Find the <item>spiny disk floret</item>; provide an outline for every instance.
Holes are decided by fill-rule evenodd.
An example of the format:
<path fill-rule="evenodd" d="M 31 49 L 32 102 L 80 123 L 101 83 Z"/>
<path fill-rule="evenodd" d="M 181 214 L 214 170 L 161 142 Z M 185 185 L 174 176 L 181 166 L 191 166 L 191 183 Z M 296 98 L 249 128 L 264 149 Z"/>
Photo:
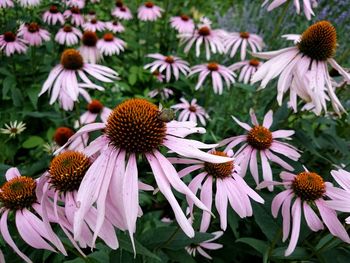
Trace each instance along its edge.
<path fill-rule="evenodd" d="M 309 201 L 313 201 L 318 199 L 322 197 L 324 195 L 325 191 L 325 185 L 324 181 L 321 176 L 313 172 L 306 172 L 306 171 L 297 175 L 294 180 L 292 184 L 292 188 L 295 194 L 303 200 Z"/>
<path fill-rule="evenodd" d="M 234 165 L 233 161 L 228 161 L 230 162 L 222 163 L 213 163 L 205 162 L 204 167 L 206 172 L 211 176 L 217 178 L 224 178 L 232 176 L 233 168 L 234 170 Z M 219 151 L 215 151 L 211 153 L 211 154 L 219 156 L 228 157 L 226 153 Z"/>
<path fill-rule="evenodd" d="M 273 140 L 271 131 L 270 130 L 262 126 L 255 126 L 248 132 L 247 137 L 247 142 L 254 148 L 259 150 L 263 150 L 268 149 L 271 145 Z"/>
<path fill-rule="evenodd" d="M 50 182 L 57 191 L 64 192 L 70 192 L 78 189 L 83 178 L 91 163 L 88 157 L 82 153 L 74 151 L 67 151 L 60 154 L 53 159 L 50 166 L 49 171 Z"/>
<path fill-rule="evenodd" d="M 1 187 L 0 196 L 0 201 L 5 208 L 9 209 L 14 211 L 19 210 L 26 208 L 30 208 L 37 200 L 36 193 L 36 181 L 29 177 L 22 176 L 18 177 L 12 179 L 8 181 Z"/>
<path fill-rule="evenodd" d="M 78 50 L 72 49 L 66 49 L 62 54 L 61 59 L 61 63 L 64 68 L 68 70 L 78 70 L 82 68 L 84 64 L 83 59 L 81 55 Z"/>
<path fill-rule="evenodd" d="M 302 34 L 300 42 L 298 43 L 298 47 L 301 52 L 306 55 L 313 59 L 317 60 L 324 61 L 334 56 L 336 50 L 337 38 L 336 31 L 333 25 L 327 21 L 321 21 L 316 23 L 311 26 Z"/>
<path fill-rule="evenodd" d="M 131 153 L 147 153 L 159 147 L 162 143 L 166 135 L 166 124 L 159 117 L 160 112 L 156 105 L 153 104 L 144 99 L 140 99 L 130 99 L 125 101 L 116 107 L 109 117 L 106 128 L 106 134 L 112 144 L 117 148 L 121 148 Z"/>

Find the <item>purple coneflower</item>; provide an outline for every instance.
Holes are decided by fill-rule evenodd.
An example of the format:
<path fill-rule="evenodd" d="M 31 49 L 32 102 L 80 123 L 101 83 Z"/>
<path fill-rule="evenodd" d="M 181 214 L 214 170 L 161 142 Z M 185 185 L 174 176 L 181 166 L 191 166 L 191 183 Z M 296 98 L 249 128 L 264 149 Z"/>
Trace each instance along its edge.
<path fill-rule="evenodd" d="M 21 6 L 26 7 L 36 6 L 40 4 L 41 0 L 20 0 L 18 1 Z"/>
<path fill-rule="evenodd" d="M 102 55 L 107 56 L 111 56 L 115 54 L 119 55 L 121 53 L 120 52 L 124 51 L 126 44 L 124 41 L 116 37 L 111 33 L 105 33 L 102 39 L 98 40 L 97 45 L 97 47 Z"/>
<path fill-rule="evenodd" d="M 65 20 L 63 15 L 58 9 L 57 5 L 52 5 L 49 10 L 45 11 L 43 15 L 43 21 L 48 24 L 51 25 L 56 25 L 58 21 L 62 26 L 64 24 Z"/>
<path fill-rule="evenodd" d="M 247 32 L 234 32 L 232 33 L 228 33 L 224 38 L 224 44 L 226 49 L 226 53 L 230 53 L 230 57 L 234 57 L 237 52 L 238 48 L 241 46 L 240 54 L 241 60 L 245 60 L 246 55 L 249 44 L 251 50 L 254 52 L 261 51 L 264 45 L 262 38 L 258 35 Z"/>
<path fill-rule="evenodd" d="M 207 64 L 203 64 L 192 67 L 189 76 L 199 73 L 198 81 L 196 85 L 195 90 L 196 90 L 200 89 L 206 79 L 208 75 L 210 75 L 214 92 L 215 94 L 219 94 L 221 95 L 223 91 L 223 83 L 222 78 L 223 78 L 228 88 L 229 88 L 231 84 L 235 83 L 235 79 L 234 79 L 236 75 L 228 68 L 215 62 L 211 62 Z"/>
<path fill-rule="evenodd" d="M 187 236 L 194 237 L 194 231 L 171 190 L 171 187 L 184 194 L 200 208 L 208 210 L 203 204 L 180 179 L 178 174 L 173 166 L 159 150 L 161 146 L 165 146 L 174 152 L 186 157 L 199 159 L 215 163 L 230 161 L 230 158 L 212 155 L 198 149 L 214 147 L 194 140 L 184 139 L 188 135 L 194 133 L 204 133 L 205 129 L 196 127 L 196 123 L 190 122 L 169 121 L 166 115 L 153 104 L 143 99 L 129 99 L 118 105 L 109 116 L 107 123 L 94 123 L 84 126 L 73 136 L 69 139 L 68 143 L 77 137 L 91 131 L 104 129 L 104 133 L 90 144 L 86 150 L 92 154 L 99 153 L 99 155 L 86 173 L 78 191 L 77 200 L 80 204 L 75 216 L 74 232 L 77 237 L 81 235 L 83 219 L 91 207 L 96 203 L 98 216 L 97 224 L 101 223 L 106 214 L 108 218 L 113 218 L 116 211 L 122 209 L 122 214 L 133 242 L 132 236 L 135 231 L 139 204 L 138 192 L 139 192 L 138 180 L 137 157 L 140 155 L 145 157 L 150 165 L 160 191 L 166 197 L 174 211 L 177 221 Z M 115 201 L 121 202 L 116 206 Z M 107 205 L 111 209 L 106 209 Z"/>
<path fill-rule="evenodd" d="M 243 82 L 244 84 L 248 84 L 250 81 L 252 76 L 258 69 L 258 68 L 264 63 L 256 59 L 250 59 L 252 60 L 248 60 L 235 63 L 227 68 L 233 71 L 240 70 L 240 74 L 238 80 L 239 82 Z"/>
<path fill-rule="evenodd" d="M 148 94 L 149 97 L 152 98 L 156 97 L 156 96 L 160 95 L 161 99 L 163 100 L 167 100 L 170 96 L 174 95 L 174 93 L 171 89 L 163 87 L 162 88 L 158 88 L 150 91 Z"/>
<path fill-rule="evenodd" d="M 180 33 L 191 33 L 194 31 L 195 27 L 195 25 L 192 19 L 188 16 L 183 14 L 184 15 L 179 16 L 171 17 L 170 22 L 172 27 L 178 31 Z"/>
<path fill-rule="evenodd" d="M 0 190 L 0 199 L 2 206 L 0 210 L 1 215 L 0 224 L 0 231 L 3 238 L 8 245 L 26 262 L 32 262 L 26 255 L 19 250 L 12 238 L 8 227 L 7 220 L 11 212 L 14 216 L 17 230 L 22 239 L 29 245 L 37 249 L 44 249 L 56 252 L 57 248 L 62 254 L 67 255 L 64 247 L 60 240 L 56 235 L 47 221 L 40 218 L 42 208 L 36 193 L 37 181 L 30 177 L 22 176 L 21 175 L 17 168 L 11 168 L 6 171 L 6 181 L 2 186 Z"/>
<path fill-rule="evenodd" d="M 112 15 L 119 19 L 124 20 L 131 20 L 133 17 L 131 12 L 129 8 L 125 5 L 124 5 L 122 1 L 116 1 L 116 6 L 112 13 Z"/>
<path fill-rule="evenodd" d="M 335 93 L 335 90 L 332 84 L 328 69 L 328 63 L 348 82 L 350 82 L 350 74 L 345 71 L 333 58 L 337 46 L 336 35 L 336 31 L 332 24 L 327 21 L 316 22 L 300 35 L 285 35 L 286 38 L 297 42 L 295 46 L 271 52 L 254 53 L 253 55 L 257 57 L 269 60 L 262 65 L 252 78 L 252 83 L 261 81 L 260 87 L 265 88 L 269 81 L 278 76 L 279 76 L 277 87 L 277 101 L 281 106 L 284 93 L 290 89 L 290 104 L 296 113 L 297 110 L 297 96 L 314 106 L 313 110 L 317 115 L 321 114 L 322 110 L 327 111 L 326 101 L 330 100 L 334 110 L 339 115 L 345 111 Z"/>
<path fill-rule="evenodd" d="M 125 31 L 125 29 L 123 25 L 118 21 L 114 21 L 112 22 L 110 21 L 105 23 L 106 29 L 114 33 L 121 33 Z"/>
<path fill-rule="evenodd" d="M 190 70 L 189 66 L 189 63 L 176 56 L 165 56 L 161 54 L 155 53 L 157 54 L 149 54 L 146 56 L 152 58 L 156 59 L 155 61 L 151 63 L 144 66 L 144 70 L 149 68 L 152 73 L 157 70 L 161 73 L 165 70 L 166 78 L 166 82 L 169 82 L 171 78 L 172 72 L 174 76 L 177 81 L 179 77 L 179 73 L 181 72 L 186 76 Z"/>
<path fill-rule="evenodd" d="M 33 22 L 28 24 L 23 24 L 21 25 L 17 35 L 22 37 L 25 41 L 27 41 L 30 46 L 38 46 L 42 45 L 44 41 L 49 41 L 50 39 L 50 33 L 46 30 L 41 28 L 37 23 Z"/>
<path fill-rule="evenodd" d="M 317 6 L 317 0 L 303 0 L 303 9 L 304 13 L 308 20 L 311 20 L 311 16 L 314 15 L 312 8 Z M 262 5 L 263 6 L 264 6 L 269 3 L 267 10 L 270 11 L 276 8 L 285 3 L 286 3 L 286 0 L 265 0 Z M 300 14 L 300 0 L 294 0 L 294 5 L 296 9 L 297 14 Z M 270 3 L 268 2 L 273 1 Z"/>
<path fill-rule="evenodd" d="M 183 103 L 176 104 L 170 107 L 177 110 L 181 110 L 180 115 L 179 113 L 178 120 L 181 121 L 186 121 L 188 120 L 197 123 L 197 118 L 198 118 L 203 126 L 207 125 L 206 124 L 206 120 L 204 119 L 209 119 L 209 115 L 207 113 L 204 108 L 197 104 L 197 99 L 192 99 L 191 103 L 184 98 L 179 99 Z"/>
<path fill-rule="evenodd" d="M 241 122 L 233 116 L 233 118 L 236 123 L 248 132 L 247 134 L 228 138 L 219 143 L 221 146 L 227 144 L 225 152 L 233 148 L 241 143 L 244 143 L 236 153 L 237 161 L 240 165 L 242 170 L 242 174 L 245 175 L 249 163 L 250 171 L 256 183 L 259 184 L 258 161 L 258 154 L 260 155 L 263 175 L 263 179 L 267 181 L 272 181 L 272 171 L 269 162 L 269 160 L 278 164 L 289 171 L 294 171 L 293 167 L 272 152 L 277 153 L 295 161 L 299 159 L 300 155 L 295 147 L 284 142 L 279 141 L 279 139 L 284 139 L 291 140 L 290 136 L 294 134 L 294 130 L 278 130 L 271 132 L 270 128 L 273 122 L 273 114 L 272 110 L 268 111 L 264 117 L 263 124 L 260 125 L 253 110 L 251 110 L 250 113 L 251 121 L 254 126 L 252 128 L 249 124 Z M 269 186 L 269 190 L 273 191 L 273 186 Z"/>
<path fill-rule="evenodd" d="M 97 47 L 98 38 L 96 33 L 91 31 L 85 31 L 83 34 L 82 40 L 82 44 L 79 48 L 80 53 L 83 58 L 85 62 L 95 64 L 101 60 L 101 54 L 98 48 Z"/>
<path fill-rule="evenodd" d="M 87 22 L 82 25 L 82 27 L 84 30 L 85 31 L 89 31 L 96 32 L 96 31 L 100 32 L 105 30 L 105 23 L 94 18 Z"/>
<path fill-rule="evenodd" d="M 15 53 L 22 54 L 20 53 L 25 53 L 27 50 L 27 41 L 17 37 L 16 34 L 13 33 L 9 31 L 7 32 L 6 32 L 2 35 L 0 35 L 0 50 L 4 52 L 6 56 L 10 56 Z"/>
<path fill-rule="evenodd" d="M 79 125 L 83 125 L 95 122 L 98 116 L 100 116 L 101 121 L 105 123 L 106 123 L 109 115 L 112 111 L 110 108 L 104 106 L 100 101 L 95 99 L 90 102 L 87 106 L 87 111 L 80 116 L 80 120 Z"/>
<path fill-rule="evenodd" d="M 97 19 L 96 14 L 97 13 L 93 10 L 91 10 L 87 13 L 86 18 L 88 21 L 89 21 L 93 19 Z"/>
<path fill-rule="evenodd" d="M 292 254 L 297 244 L 300 232 L 302 210 L 303 208 L 305 220 L 309 228 L 314 232 L 324 229 L 323 222 L 332 234 L 338 237 L 345 242 L 350 243 L 350 239 L 344 227 L 337 217 L 335 209 L 328 207 L 324 198 L 332 196 L 336 191 L 329 189 L 329 183 L 324 181 L 321 176 L 314 172 L 310 172 L 306 170 L 296 175 L 288 172 L 282 172 L 280 176 L 283 182 L 262 182 L 257 188 L 262 188 L 270 185 L 282 185 L 287 189 L 276 195 L 271 204 L 272 215 L 276 218 L 281 207 L 282 207 L 283 227 L 283 242 L 287 239 L 290 233 L 290 242 L 285 252 L 285 256 Z M 319 213 L 321 220 L 317 214 Z M 313 210 L 318 210 L 318 213 Z"/>
<path fill-rule="evenodd" d="M 82 34 L 80 30 L 76 28 L 69 25 L 66 25 L 62 28 L 60 28 L 55 37 L 55 41 L 62 45 L 70 46 L 78 44 L 80 39 L 82 38 Z"/>
<path fill-rule="evenodd" d="M 0 0 L 0 8 L 5 8 L 14 7 L 14 4 L 12 0 Z"/>
<path fill-rule="evenodd" d="M 146 2 L 138 8 L 138 13 L 137 17 L 142 21 L 154 21 L 161 17 L 161 14 L 164 10 L 158 6 L 156 6 L 153 2 L 149 1 L 147 2 Z"/>
<path fill-rule="evenodd" d="M 82 26 L 80 25 L 84 24 L 84 18 L 82 14 L 81 16 L 80 10 L 79 8 L 74 6 L 68 10 L 66 10 L 63 14 L 66 19 L 70 19 L 71 24 L 75 25 L 76 26 Z"/>
<path fill-rule="evenodd" d="M 212 242 L 213 241 L 220 238 L 223 234 L 225 232 L 221 231 L 217 231 L 210 234 L 214 235 L 214 237 L 208 240 L 206 240 L 198 244 L 192 244 L 188 246 L 185 248 L 188 253 L 193 257 L 195 257 L 197 252 L 204 257 L 210 260 L 212 260 L 212 258 L 204 249 L 212 250 L 216 250 L 222 248 L 223 246 L 224 245 Z"/>
<path fill-rule="evenodd" d="M 54 135 L 53 134 L 53 139 L 55 143 L 58 147 L 62 147 L 63 145 L 67 143 L 68 139 L 74 135 L 75 133 L 73 130 L 67 127 L 62 126 L 56 129 Z M 82 136 L 80 136 L 74 139 L 70 144 L 65 150 L 82 151 L 84 150 L 87 144 L 88 140 L 88 136 L 89 135 L 85 134 Z"/>
<path fill-rule="evenodd" d="M 85 0 L 66 0 L 66 5 L 70 7 L 79 7 L 77 8 L 81 9 L 85 7 Z"/>

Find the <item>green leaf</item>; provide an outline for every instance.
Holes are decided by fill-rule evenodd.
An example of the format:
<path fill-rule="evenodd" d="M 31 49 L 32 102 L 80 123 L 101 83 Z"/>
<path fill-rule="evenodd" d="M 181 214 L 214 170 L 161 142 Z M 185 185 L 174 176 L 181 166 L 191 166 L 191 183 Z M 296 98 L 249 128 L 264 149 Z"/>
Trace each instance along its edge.
<path fill-rule="evenodd" d="M 2 97 L 3 99 L 7 98 L 7 96 L 8 92 L 16 87 L 16 79 L 12 76 L 7 76 L 3 81 Z"/>
<path fill-rule="evenodd" d="M 269 210 L 268 212 L 269 207 L 263 207 L 259 205 L 255 204 L 254 205 L 254 217 L 256 222 L 260 228 L 267 238 L 271 241 L 275 238 L 276 232 L 279 230 L 280 226 L 276 223 Z"/>
<path fill-rule="evenodd" d="M 268 249 L 268 245 L 264 241 L 253 238 L 239 238 L 241 239 L 237 239 L 236 242 L 241 242 L 246 244 L 252 247 L 263 255 L 267 250 Z"/>
<path fill-rule="evenodd" d="M 37 136 L 32 136 L 27 139 L 27 140 L 23 142 L 22 147 L 28 149 L 34 148 L 38 146 L 41 146 L 44 142 L 44 141 L 41 137 Z"/>
<path fill-rule="evenodd" d="M 301 247 L 296 247 L 292 254 L 290 256 L 286 257 L 284 254 L 287 247 L 279 247 L 275 249 L 274 249 L 272 254 L 272 258 L 279 259 L 288 259 L 292 260 L 305 259 L 309 257 L 309 253 L 308 252 L 305 248 Z"/>

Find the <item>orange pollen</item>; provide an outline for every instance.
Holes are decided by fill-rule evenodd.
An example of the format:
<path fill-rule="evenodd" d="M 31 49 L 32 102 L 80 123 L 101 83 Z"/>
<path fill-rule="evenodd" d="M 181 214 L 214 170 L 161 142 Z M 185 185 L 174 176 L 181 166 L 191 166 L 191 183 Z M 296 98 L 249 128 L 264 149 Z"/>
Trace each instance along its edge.
<path fill-rule="evenodd" d="M 50 13 L 55 14 L 59 12 L 58 8 L 56 7 L 58 6 L 52 5 L 49 10 Z"/>
<path fill-rule="evenodd" d="M 190 19 L 189 16 L 183 14 L 183 15 L 180 16 L 183 21 L 188 21 Z"/>
<path fill-rule="evenodd" d="M 105 33 L 103 37 L 104 41 L 111 42 L 114 40 L 114 35 L 111 33 Z"/>
<path fill-rule="evenodd" d="M 103 105 L 99 100 L 93 100 L 88 104 L 87 108 L 89 112 L 94 113 L 96 114 L 101 112 L 104 106 Z"/>
<path fill-rule="evenodd" d="M 14 42 L 16 39 L 16 35 L 14 33 L 10 32 L 5 32 L 4 35 L 4 40 L 7 42 Z"/>
<path fill-rule="evenodd" d="M 218 71 L 219 69 L 219 65 L 217 63 L 213 62 L 207 64 L 207 69 L 211 71 Z"/>
<path fill-rule="evenodd" d="M 85 31 L 82 38 L 82 41 L 85 46 L 93 47 L 96 46 L 97 40 L 98 42 L 98 38 L 95 32 L 89 31 Z"/>
<path fill-rule="evenodd" d="M 169 63 L 170 64 L 174 63 L 175 61 L 173 57 L 172 56 L 168 56 L 165 58 L 165 62 Z"/>
<path fill-rule="evenodd" d="M 210 35 L 210 28 L 208 26 L 204 26 L 202 27 L 198 30 L 198 34 L 201 36 L 206 36 Z"/>
<path fill-rule="evenodd" d="M 68 49 L 64 51 L 61 56 L 61 62 L 62 66 L 66 69 L 73 70 L 77 70 L 82 68 L 84 64 L 83 59 L 81 55 L 78 50 L 72 49 Z"/>
<path fill-rule="evenodd" d="M 29 208 L 37 201 L 36 192 L 36 182 L 33 178 L 22 176 L 21 177 L 17 177 L 10 180 L 4 183 L 5 184 L 1 187 L 0 196 L 0 201 L 4 207 L 13 211 L 20 210 L 24 208 Z"/>
<path fill-rule="evenodd" d="M 224 178 L 232 176 L 233 171 L 234 167 L 234 162 L 232 161 L 228 161 L 230 162 L 222 163 L 213 163 L 205 162 L 204 164 L 204 168 L 207 173 L 211 176 L 217 178 Z M 219 151 L 215 151 L 211 153 L 211 154 L 224 157 L 228 157 L 226 153 Z"/>
<path fill-rule="evenodd" d="M 71 129 L 67 127 L 58 127 L 55 132 L 53 137 L 55 142 L 60 146 L 63 146 L 68 140 L 73 134 L 74 136 L 74 131 Z"/>
<path fill-rule="evenodd" d="M 150 2 L 145 2 L 144 6 L 148 8 L 153 8 L 154 5 L 153 2 L 152 2 L 148 1 Z"/>
<path fill-rule="evenodd" d="M 249 62 L 250 65 L 254 67 L 258 67 L 260 63 L 260 61 L 256 59 L 251 59 Z"/>
<path fill-rule="evenodd" d="M 29 32 L 33 33 L 38 32 L 40 28 L 38 24 L 34 22 L 30 23 L 27 27 Z"/>
<path fill-rule="evenodd" d="M 324 194 L 326 190 L 324 181 L 322 177 L 316 173 L 312 172 L 305 172 L 307 171 L 300 173 L 297 175 L 292 183 L 292 188 L 295 194 L 303 200 L 309 201 L 313 201 L 318 199 L 322 197 Z"/>
<path fill-rule="evenodd" d="M 67 32 L 72 32 L 73 31 L 71 26 L 67 25 L 66 24 L 63 28 L 63 31 L 69 33 Z"/>
<path fill-rule="evenodd" d="M 247 142 L 254 148 L 259 150 L 263 150 L 268 149 L 271 145 L 273 140 L 271 131 L 270 130 L 262 126 L 255 126 L 248 132 L 247 137 Z"/>
<path fill-rule="evenodd" d="M 240 36 L 241 38 L 248 39 L 250 35 L 250 33 L 248 32 L 240 32 Z"/>

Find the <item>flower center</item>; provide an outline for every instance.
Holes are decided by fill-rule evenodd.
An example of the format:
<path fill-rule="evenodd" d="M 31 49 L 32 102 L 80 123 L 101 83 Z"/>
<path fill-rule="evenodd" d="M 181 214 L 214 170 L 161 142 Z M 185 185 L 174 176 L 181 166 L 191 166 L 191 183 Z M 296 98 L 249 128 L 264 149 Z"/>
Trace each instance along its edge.
<path fill-rule="evenodd" d="M 207 173 L 211 176 L 217 178 L 225 178 L 231 176 L 234 168 L 234 164 L 233 161 L 228 161 L 230 162 L 222 163 L 218 163 L 220 164 L 215 163 L 211 163 L 207 162 L 204 163 L 204 168 Z M 219 151 L 215 151 L 211 153 L 211 154 L 219 156 L 228 157 L 226 153 Z"/>
<path fill-rule="evenodd" d="M 97 24 L 97 20 L 95 19 L 93 19 L 89 22 L 91 22 L 91 24 Z"/>
<path fill-rule="evenodd" d="M 131 153 L 147 153 L 159 147 L 162 143 L 166 135 L 166 126 L 164 122 L 158 118 L 159 112 L 158 107 L 144 99 L 137 99 L 129 99 L 117 106 L 109 116 L 106 127 L 106 134 L 112 144 L 117 148 L 122 148 Z"/>
<path fill-rule="evenodd" d="M 10 129 L 10 133 L 17 134 L 18 130 L 18 129 L 14 127 Z"/>
<path fill-rule="evenodd" d="M 82 68 L 83 66 L 84 65 L 82 56 L 80 55 L 79 51 L 78 51 L 74 49 L 66 49 L 62 54 L 61 59 L 61 63 L 64 68 L 70 70 L 77 70 Z"/>
<path fill-rule="evenodd" d="M 183 21 L 188 21 L 190 19 L 189 16 L 183 14 L 183 15 L 180 16 Z"/>
<path fill-rule="evenodd" d="M 172 56 L 168 56 L 165 58 L 165 62 L 169 63 L 170 64 L 174 63 L 175 60 L 174 59 Z"/>
<path fill-rule="evenodd" d="M 94 113 L 96 114 L 101 112 L 103 108 L 103 104 L 98 100 L 92 100 L 88 105 L 87 107 L 89 112 Z"/>
<path fill-rule="evenodd" d="M 80 14 L 80 9 L 77 7 L 73 7 L 70 9 L 72 14 Z"/>
<path fill-rule="evenodd" d="M 153 2 L 149 2 L 151 1 L 147 2 L 143 5 L 148 8 L 153 8 L 154 5 Z"/>
<path fill-rule="evenodd" d="M 337 40 L 336 31 L 333 25 L 327 21 L 321 21 L 316 23 L 311 26 L 302 34 L 301 39 L 297 46 L 301 52 L 313 59 L 323 61 L 328 59 L 334 56 L 336 49 Z"/>
<path fill-rule="evenodd" d="M 254 67 L 258 67 L 260 63 L 260 61 L 256 59 L 251 59 L 249 62 L 250 65 Z"/>
<path fill-rule="evenodd" d="M 49 12 L 53 14 L 57 14 L 59 11 L 57 7 L 58 6 L 52 5 L 51 4 L 49 11 Z"/>
<path fill-rule="evenodd" d="M 40 29 L 38 24 L 34 22 L 33 22 L 29 24 L 28 27 L 27 26 L 29 32 L 34 33 L 39 31 L 39 29 Z"/>
<path fill-rule="evenodd" d="M 255 126 L 248 132 L 247 137 L 248 144 L 249 144 L 254 148 L 259 150 L 263 150 L 268 149 L 271 145 L 273 140 L 271 131 L 270 130 L 262 126 Z"/>
<path fill-rule="evenodd" d="M 60 127 L 58 128 L 57 128 L 53 137 L 54 137 L 54 141 L 60 146 L 63 146 L 68 140 L 73 134 L 74 136 L 74 131 L 71 129 L 67 127 Z"/>
<path fill-rule="evenodd" d="M 113 41 L 114 37 L 115 36 L 111 33 L 108 33 L 104 34 L 104 38 L 103 36 L 104 41 L 111 42 Z"/>
<path fill-rule="evenodd" d="M 63 192 L 68 192 L 73 191 L 78 189 L 83 178 L 86 172 L 91 165 L 90 161 L 88 157 L 82 153 L 74 151 L 67 151 L 55 157 L 51 162 L 49 170 L 50 178 L 50 182 L 56 190 Z"/>
<path fill-rule="evenodd" d="M 113 21 L 113 23 L 111 23 L 115 26 L 118 26 L 119 24 L 119 22 L 117 21 Z"/>
<path fill-rule="evenodd" d="M 85 46 L 93 47 L 96 46 L 97 40 L 98 42 L 98 38 L 95 32 L 89 31 L 85 31 L 82 38 L 82 41 Z"/>
<path fill-rule="evenodd" d="M 71 32 L 72 32 L 72 27 L 68 25 L 67 25 L 63 27 L 63 31 L 68 33 Z"/>
<path fill-rule="evenodd" d="M 4 40 L 7 42 L 14 42 L 16 38 L 16 35 L 14 33 L 10 32 L 5 32 L 4 35 Z"/>
<path fill-rule="evenodd" d="M 248 32 L 240 32 L 240 36 L 241 38 L 248 39 L 250 35 L 250 33 Z"/>
<path fill-rule="evenodd" d="M 117 1 L 116 1 L 115 5 L 118 7 L 122 7 L 123 6 L 123 2 L 119 0 Z"/>
<path fill-rule="evenodd" d="M 198 34 L 201 36 L 206 36 L 210 35 L 210 28 L 208 26 L 204 26 L 202 27 L 198 30 Z"/>
<path fill-rule="evenodd" d="M 0 195 L 0 200 L 4 207 L 11 210 L 19 210 L 25 208 L 30 208 L 37 200 L 35 189 L 36 189 L 36 184 L 35 180 L 29 177 L 22 176 L 11 179 L 9 182 L 8 180 L 1 188 Z"/>
<path fill-rule="evenodd" d="M 188 110 L 192 112 L 196 112 L 197 110 L 197 108 L 196 107 L 191 105 L 188 109 Z"/>
<path fill-rule="evenodd" d="M 321 176 L 316 173 L 312 172 L 303 172 L 297 175 L 292 183 L 292 188 L 295 194 L 303 200 L 309 201 L 313 201 L 322 197 L 325 192 L 325 184 Z"/>
<path fill-rule="evenodd" d="M 217 63 L 213 62 L 207 64 L 207 69 L 211 71 L 218 71 L 219 67 L 219 65 Z"/>
<path fill-rule="evenodd" d="M 126 12 L 127 11 L 125 7 L 121 6 L 123 7 L 120 7 L 120 11 L 122 12 Z"/>
<path fill-rule="evenodd" d="M 96 14 L 97 13 L 93 10 L 91 10 L 87 13 L 92 16 Z"/>

